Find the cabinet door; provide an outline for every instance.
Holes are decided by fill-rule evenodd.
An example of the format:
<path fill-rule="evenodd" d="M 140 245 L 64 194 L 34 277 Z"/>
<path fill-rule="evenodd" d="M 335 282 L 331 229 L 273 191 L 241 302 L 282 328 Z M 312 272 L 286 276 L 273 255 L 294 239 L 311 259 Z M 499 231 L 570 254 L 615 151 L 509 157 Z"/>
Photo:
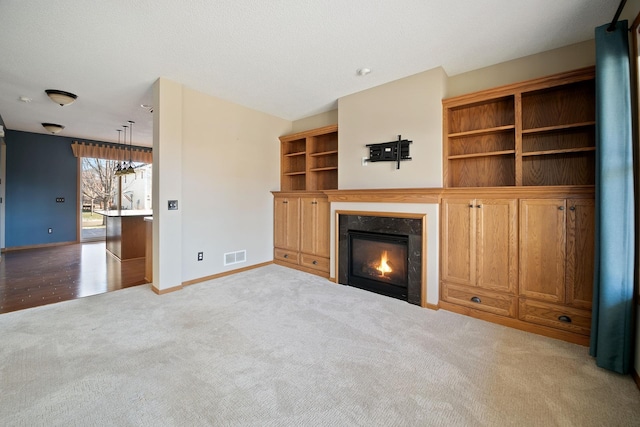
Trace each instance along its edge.
<path fill-rule="evenodd" d="M 482 288 L 515 294 L 517 286 L 517 256 L 518 252 L 517 227 L 517 201 L 513 199 L 485 199 L 476 201 L 475 207 L 476 215 L 476 245 L 477 285 Z"/>
<path fill-rule="evenodd" d="M 566 203 L 564 199 L 531 199 L 520 201 L 520 255 L 519 259 L 520 271 L 520 295 L 551 302 L 563 303 L 565 296 L 564 288 L 565 276 L 566 248 L 565 223 Z"/>
<path fill-rule="evenodd" d="M 464 199 L 443 199 L 442 204 L 442 262 L 442 281 L 472 286 L 476 284 L 476 265 L 475 248 L 476 244 L 474 200 Z"/>
<path fill-rule="evenodd" d="M 294 251 L 298 251 L 299 247 L 299 198 L 276 197 L 274 200 L 274 246 L 278 248 L 288 249 Z"/>
<path fill-rule="evenodd" d="M 570 199 L 566 202 L 568 206 L 567 219 L 567 243 L 566 288 L 566 303 L 576 307 L 590 309 L 592 305 L 592 295 L 594 264 L 595 213 L 595 204 L 593 199 Z"/>
<path fill-rule="evenodd" d="M 329 258 L 330 222 L 330 213 L 328 200 L 323 198 L 307 198 L 303 197 L 301 199 L 301 233 L 300 237 L 301 243 L 301 251 L 307 253 Z"/>

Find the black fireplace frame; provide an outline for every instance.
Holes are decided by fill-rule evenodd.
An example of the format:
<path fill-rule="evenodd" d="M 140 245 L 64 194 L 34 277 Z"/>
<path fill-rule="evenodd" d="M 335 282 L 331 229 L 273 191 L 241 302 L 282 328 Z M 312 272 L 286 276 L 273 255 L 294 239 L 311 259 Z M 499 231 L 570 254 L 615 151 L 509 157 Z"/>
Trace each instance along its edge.
<path fill-rule="evenodd" d="M 404 235 L 408 236 L 408 283 L 406 300 L 411 304 L 422 305 L 426 286 L 423 282 L 424 278 L 426 242 L 426 215 L 422 215 L 395 213 L 336 211 L 337 244 L 338 248 L 337 258 L 338 262 L 337 275 L 338 284 L 349 285 L 349 264 L 348 259 L 349 253 L 348 230 L 357 230 L 378 233 Z"/>

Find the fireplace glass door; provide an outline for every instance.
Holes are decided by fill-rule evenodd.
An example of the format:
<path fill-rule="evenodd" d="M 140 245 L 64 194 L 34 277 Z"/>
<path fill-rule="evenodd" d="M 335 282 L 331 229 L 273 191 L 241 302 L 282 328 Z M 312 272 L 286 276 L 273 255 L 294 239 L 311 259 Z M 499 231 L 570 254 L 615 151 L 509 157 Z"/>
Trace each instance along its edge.
<path fill-rule="evenodd" d="M 408 237 L 406 236 L 355 231 L 349 230 L 349 284 L 357 287 L 400 299 L 407 300 L 408 272 Z"/>

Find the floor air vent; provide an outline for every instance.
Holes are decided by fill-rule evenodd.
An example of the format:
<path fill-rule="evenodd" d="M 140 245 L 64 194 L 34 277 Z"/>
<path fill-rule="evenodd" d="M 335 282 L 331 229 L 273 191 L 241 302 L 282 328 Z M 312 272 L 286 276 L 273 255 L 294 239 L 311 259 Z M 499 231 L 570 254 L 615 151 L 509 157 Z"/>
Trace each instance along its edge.
<path fill-rule="evenodd" d="M 228 265 L 240 263 L 246 261 L 246 250 L 241 250 L 243 251 L 239 251 L 227 253 L 224 254 L 224 266 Z"/>

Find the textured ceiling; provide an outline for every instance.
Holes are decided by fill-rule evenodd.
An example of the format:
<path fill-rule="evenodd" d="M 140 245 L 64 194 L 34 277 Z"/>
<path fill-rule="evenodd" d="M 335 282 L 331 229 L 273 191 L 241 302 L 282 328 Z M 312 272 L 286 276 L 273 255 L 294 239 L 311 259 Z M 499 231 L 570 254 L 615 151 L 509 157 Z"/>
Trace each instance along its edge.
<path fill-rule="evenodd" d="M 478 0 L 195 0 L 179 2 L 175 0 L 114 0 L 97 2 L 82 0 L 1 0 L 0 5 L 0 113 L 8 129 L 45 133 L 40 122 L 59 123 L 67 127 L 59 135 L 117 142 L 117 129 L 128 120 L 135 120 L 133 144 L 152 145 L 152 116 L 139 105 L 152 103 L 152 84 L 160 75 L 199 91 L 286 119 L 294 120 L 335 108 L 337 98 L 439 66 L 452 75 L 594 38 L 594 27 L 611 21 L 619 0 Z M 77 93 L 78 101 L 62 108 L 49 101 L 43 90 L 51 88 Z M 356 70 L 365 66 L 373 71 L 365 77 L 356 76 Z M 29 104 L 18 100 L 22 95 L 33 99 Z"/>

